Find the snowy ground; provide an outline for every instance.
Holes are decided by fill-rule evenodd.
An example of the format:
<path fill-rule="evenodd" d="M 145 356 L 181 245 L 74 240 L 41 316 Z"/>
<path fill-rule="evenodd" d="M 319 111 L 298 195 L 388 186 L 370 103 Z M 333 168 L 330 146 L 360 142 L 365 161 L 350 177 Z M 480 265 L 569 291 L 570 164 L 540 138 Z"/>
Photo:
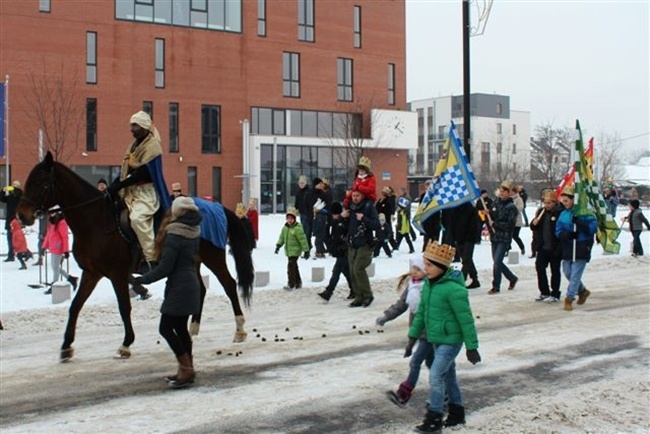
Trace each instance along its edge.
<path fill-rule="evenodd" d="M 232 344 L 234 322 L 221 288 L 212 275 L 201 332 L 195 341 L 196 386 L 184 391 L 168 391 L 161 378 L 175 369 L 172 353 L 156 333 L 163 283 L 150 286 L 156 296 L 148 301 L 134 301 L 132 314 L 136 336 L 131 360 L 121 361 L 111 359 L 122 339 L 123 330 L 109 281 L 102 280 L 79 317 L 74 360 L 66 365 L 57 363 L 70 301 L 53 306 L 49 297 L 26 285 L 39 282 L 38 266 L 19 272 L 17 262 L 0 264 L 0 311 L 5 330 L 0 333 L 0 429 L 4 433 L 33 432 L 275 432 L 329 432 L 408 433 L 422 419 L 428 386 L 425 369 L 412 402 L 406 409 L 398 409 L 383 394 L 404 379 L 409 365 L 402 355 L 407 325 L 406 315 L 380 329 L 374 325 L 375 318 L 397 298 L 394 278 L 407 270 L 407 247 L 390 259 L 382 257 L 375 260 L 376 274 L 372 280 L 375 302 L 367 309 L 348 309 L 344 281 L 328 305 L 315 295 L 327 282 L 310 283 L 311 267 L 325 266 L 327 280 L 333 259 L 299 260 L 305 288 L 290 293 L 280 289 L 286 282 L 286 258 L 272 253 L 284 216 L 262 216 L 259 247 L 254 253 L 256 268 L 272 272 L 269 286 L 255 289 L 252 307 L 246 311 L 248 339 L 244 344 Z M 475 258 L 483 287 L 470 293 L 476 319 L 483 363 L 473 366 L 458 356 L 458 373 L 468 412 L 467 432 L 509 432 L 546 433 L 557 432 L 650 432 L 650 278 L 650 260 L 629 257 L 630 232 L 621 233 L 621 255 L 604 255 L 597 245 L 583 281 L 593 294 L 585 305 L 568 314 L 559 305 L 533 302 L 537 292 L 533 259 L 524 258 L 512 268 L 520 278 L 516 290 L 489 297 L 491 259 L 489 241 L 476 247 Z M 530 229 L 522 228 L 522 237 L 529 250 Z M 642 233 L 645 250 L 649 250 L 650 233 Z M 28 236 L 35 251 L 35 233 Z M 71 273 L 79 272 L 70 261 Z"/>

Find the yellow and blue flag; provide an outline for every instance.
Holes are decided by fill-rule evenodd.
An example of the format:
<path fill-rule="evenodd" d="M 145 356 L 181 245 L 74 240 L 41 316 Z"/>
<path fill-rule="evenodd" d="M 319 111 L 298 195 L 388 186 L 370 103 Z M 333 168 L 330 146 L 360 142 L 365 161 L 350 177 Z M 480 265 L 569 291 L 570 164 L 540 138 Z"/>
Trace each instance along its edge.
<path fill-rule="evenodd" d="M 480 191 L 474 174 L 469 164 L 453 121 L 451 121 L 449 135 L 446 142 L 444 152 L 437 166 L 436 171 L 429 187 L 413 218 L 413 224 L 422 233 L 422 223 L 436 212 L 442 210 L 456 207 L 464 203 L 472 201 L 480 196 Z"/>

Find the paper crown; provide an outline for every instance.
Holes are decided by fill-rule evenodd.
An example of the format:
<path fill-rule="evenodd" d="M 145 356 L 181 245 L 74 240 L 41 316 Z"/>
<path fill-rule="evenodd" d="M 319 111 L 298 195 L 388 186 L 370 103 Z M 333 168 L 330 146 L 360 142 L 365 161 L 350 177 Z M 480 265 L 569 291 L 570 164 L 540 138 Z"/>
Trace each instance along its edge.
<path fill-rule="evenodd" d="M 364 156 L 361 156 L 360 158 L 357 166 L 365 169 L 368 171 L 372 170 L 371 169 L 371 161 L 368 157 Z"/>
<path fill-rule="evenodd" d="M 575 193 L 575 187 L 572 185 L 568 186 L 566 186 L 562 191 L 561 195 L 570 197 L 574 197 Z"/>
<path fill-rule="evenodd" d="M 175 183 L 172 183 L 172 190 L 176 190 L 180 191 L 181 189 L 181 184 L 177 182 L 173 182 Z"/>
<path fill-rule="evenodd" d="M 430 261 L 445 267 L 449 267 L 453 260 L 455 255 L 456 250 L 455 248 L 445 244 L 439 245 L 437 241 L 432 241 L 427 245 L 426 249 L 423 254 L 424 258 Z"/>
<path fill-rule="evenodd" d="M 242 203 L 237 203 L 235 211 L 236 213 L 240 213 L 245 214 L 247 210 L 245 205 Z"/>
<path fill-rule="evenodd" d="M 300 175 L 299 178 L 298 182 L 302 184 L 306 184 L 307 183 L 307 179 L 306 175 Z"/>
<path fill-rule="evenodd" d="M 295 207 L 291 206 L 287 208 L 286 215 L 292 215 L 295 219 L 299 215 L 298 211 Z"/>
<path fill-rule="evenodd" d="M 391 191 L 392 192 L 390 187 L 386 186 L 387 187 L 383 187 L 382 192 L 383 193 L 387 195 L 391 195 Z"/>

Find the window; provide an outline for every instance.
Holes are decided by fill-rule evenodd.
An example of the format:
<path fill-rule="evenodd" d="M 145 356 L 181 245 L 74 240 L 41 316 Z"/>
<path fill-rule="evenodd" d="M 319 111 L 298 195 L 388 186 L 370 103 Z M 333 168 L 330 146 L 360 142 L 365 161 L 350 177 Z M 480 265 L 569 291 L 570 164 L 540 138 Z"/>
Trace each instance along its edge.
<path fill-rule="evenodd" d="M 187 192 L 188 196 L 193 197 L 197 196 L 197 166 L 189 166 L 187 170 Z"/>
<path fill-rule="evenodd" d="M 501 154 L 502 152 L 502 142 L 497 142 L 496 150 L 497 154 Z"/>
<path fill-rule="evenodd" d="M 497 123 L 496 126 L 497 134 L 502 134 L 502 123 Z"/>
<path fill-rule="evenodd" d="M 297 53 L 291 53 L 285 52 L 283 55 L 283 96 L 290 97 L 300 97 L 300 55 Z"/>
<path fill-rule="evenodd" d="M 354 34 L 353 40 L 354 48 L 361 48 L 361 41 L 362 43 L 361 34 L 361 6 L 354 6 L 353 24 Z"/>
<path fill-rule="evenodd" d="M 353 101 L 353 63 L 352 59 L 338 58 L 337 61 L 337 87 L 338 93 L 337 97 L 339 101 Z"/>
<path fill-rule="evenodd" d="M 48 12 L 48 14 L 51 10 L 51 4 L 50 0 L 39 0 L 39 12 Z"/>
<path fill-rule="evenodd" d="M 490 143 L 488 142 L 481 142 L 481 170 L 485 176 L 486 175 L 488 174 L 490 169 Z"/>
<path fill-rule="evenodd" d="M 389 62 L 388 67 L 388 105 L 395 105 L 395 64 Z"/>
<path fill-rule="evenodd" d="M 151 118 L 153 121 L 153 102 L 151 101 L 143 101 L 142 106 L 142 111 L 146 112 Z"/>
<path fill-rule="evenodd" d="M 169 105 L 169 153 L 175 153 L 179 152 L 179 103 L 170 102 Z"/>
<path fill-rule="evenodd" d="M 501 103 L 497 103 L 496 106 L 496 113 L 498 114 L 502 114 L 502 105 Z"/>
<path fill-rule="evenodd" d="M 303 41 L 314 42 L 314 0 L 298 0 L 298 40 Z"/>
<path fill-rule="evenodd" d="M 242 22 L 242 0 L 119 0 L 115 0 L 115 18 L 123 20 L 136 21 L 178 26 L 191 27 L 230 32 L 241 32 Z"/>
<path fill-rule="evenodd" d="M 513 143 L 512 148 L 512 154 L 516 154 L 517 150 L 517 144 L 515 143 Z"/>
<path fill-rule="evenodd" d="M 165 88 L 165 40 L 156 38 L 155 41 L 155 88 Z"/>
<path fill-rule="evenodd" d="M 86 32 L 86 83 L 91 84 L 97 84 L 97 32 Z"/>
<path fill-rule="evenodd" d="M 212 167 L 212 197 L 213 201 L 221 202 L 222 194 L 222 178 L 221 167 Z"/>
<path fill-rule="evenodd" d="M 258 15 L 257 24 L 258 22 L 257 32 L 258 36 L 266 36 L 266 0 L 258 0 Z"/>
<path fill-rule="evenodd" d="M 516 124 L 513 124 L 512 127 L 512 134 L 515 135 L 517 134 L 517 128 Z"/>
<path fill-rule="evenodd" d="M 220 106 L 203 105 L 201 110 L 202 124 L 202 153 L 220 153 Z"/>
<path fill-rule="evenodd" d="M 92 152 L 97 151 L 97 100 L 94 98 L 86 98 L 86 151 L 90 151 Z"/>

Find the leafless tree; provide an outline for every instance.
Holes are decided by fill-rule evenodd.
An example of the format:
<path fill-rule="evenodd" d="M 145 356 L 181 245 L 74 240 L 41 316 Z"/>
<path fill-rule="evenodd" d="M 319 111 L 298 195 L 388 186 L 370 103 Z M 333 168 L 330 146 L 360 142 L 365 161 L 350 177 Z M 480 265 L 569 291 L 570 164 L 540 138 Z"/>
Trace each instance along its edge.
<path fill-rule="evenodd" d="M 480 165 L 473 164 L 472 168 L 481 182 L 498 182 L 506 179 L 515 182 L 526 179 L 530 169 L 524 165 L 518 157 L 516 146 L 507 135 L 499 134 L 495 134 L 487 138 L 490 148 L 489 152 L 481 153 L 481 161 Z"/>
<path fill-rule="evenodd" d="M 547 186 L 551 187 L 558 185 L 570 166 L 571 151 L 575 142 L 575 128 L 568 126 L 555 128 L 552 123 L 545 123 L 535 127 L 535 135 L 531 139 L 531 176 L 532 180 L 540 181 Z"/>
<path fill-rule="evenodd" d="M 623 156 L 621 152 L 623 145 L 620 133 L 616 131 L 611 133 L 602 131 L 598 134 L 594 144 L 594 151 L 595 155 L 594 160 L 595 172 L 601 184 L 610 183 L 621 179 L 625 172 L 623 166 Z"/>
<path fill-rule="evenodd" d="M 30 83 L 29 94 L 26 98 L 25 113 L 37 128 L 26 130 L 29 143 L 38 143 L 38 130 L 42 130 L 44 151 L 51 151 L 57 161 L 66 162 L 77 150 L 85 128 L 85 107 L 78 74 L 66 70 L 62 61 L 58 71 L 53 71 L 43 60 L 42 71 L 30 71 L 28 78 Z"/>

